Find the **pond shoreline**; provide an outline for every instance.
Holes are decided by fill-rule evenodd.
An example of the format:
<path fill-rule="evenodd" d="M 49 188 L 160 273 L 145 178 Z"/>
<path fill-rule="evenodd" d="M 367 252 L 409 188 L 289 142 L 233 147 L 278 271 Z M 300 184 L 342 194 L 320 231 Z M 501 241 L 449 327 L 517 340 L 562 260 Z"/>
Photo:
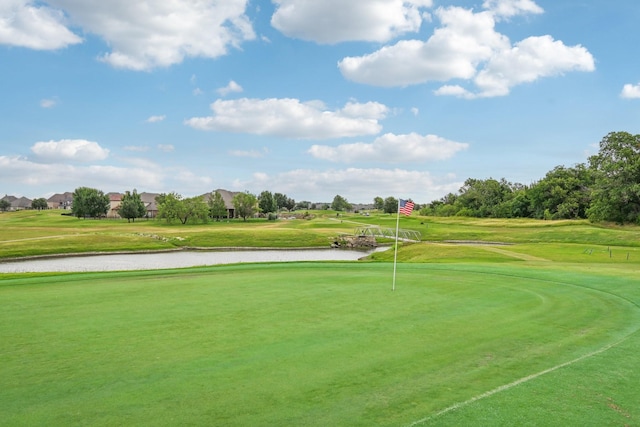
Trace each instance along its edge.
<path fill-rule="evenodd" d="M 152 270 L 219 265 L 223 264 L 297 262 L 314 261 L 357 261 L 376 251 L 389 249 L 385 247 L 367 250 L 351 249 L 321 248 L 253 248 L 234 247 L 230 248 L 194 248 L 190 247 L 167 250 L 144 251 L 92 252 L 76 254 L 57 254 L 16 258 L 11 260 L 5 259 L 0 262 L 0 273 L 73 272 Z"/>
<path fill-rule="evenodd" d="M 75 258 L 97 256 L 120 255 L 151 254 L 158 254 L 178 252 L 222 252 L 245 251 L 266 251 L 271 250 L 275 251 L 279 250 L 284 251 L 325 250 L 329 250 L 332 248 L 322 247 L 293 247 L 289 248 L 277 247 L 176 247 L 178 248 L 158 249 L 128 250 L 102 251 L 74 252 L 36 255 L 17 257 L 0 258 L 0 264 L 34 260 L 40 260 L 64 258 Z"/>

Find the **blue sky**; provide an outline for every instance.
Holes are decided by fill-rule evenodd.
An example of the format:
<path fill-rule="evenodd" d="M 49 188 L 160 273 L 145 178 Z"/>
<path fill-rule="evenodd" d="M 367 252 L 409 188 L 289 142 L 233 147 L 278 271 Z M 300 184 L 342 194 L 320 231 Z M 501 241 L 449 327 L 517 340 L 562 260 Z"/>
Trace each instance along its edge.
<path fill-rule="evenodd" d="M 105 191 L 176 192 L 188 198 L 220 188 L 257 194 L 264 190 L 283 193 L 297 200 L 331 201 L 337 193 L 353 203 L 370 203 L 375 196 L 410 198 L 422 204 L 458 190 L 466 178 L 501 178 L 525 184 L 535 182 L 557 165 L 572 166 L 597 153 L 599 141 L 612 130 L 640 133 L 640 30 L 640 10 L 636 0 L 472 0 L 181 0 L 43 0 L 0 0 L 0 193 L 35 198 L 88 186 Z"/>

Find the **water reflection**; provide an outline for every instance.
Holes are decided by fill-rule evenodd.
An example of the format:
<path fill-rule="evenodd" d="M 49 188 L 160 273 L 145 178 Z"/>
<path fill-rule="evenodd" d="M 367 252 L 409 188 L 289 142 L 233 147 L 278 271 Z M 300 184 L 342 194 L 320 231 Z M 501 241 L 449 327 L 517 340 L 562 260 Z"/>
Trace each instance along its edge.
<path fill-rule="evenodd" d="M 145 270 L 189 267 L 239 263 L 264 262 L 323 261 L 355 261 L 375 251 L 383 250 L 387 248 L 378 248 L 368 251 L 345 250 L 337 249 L 273 250 L 196 251 L 186 251 L 154 253 L 97 255 L 24 260 L 22 261 L 0 262 L 0 273 L 45 272 L 78 272 L 101 271 Z"/>

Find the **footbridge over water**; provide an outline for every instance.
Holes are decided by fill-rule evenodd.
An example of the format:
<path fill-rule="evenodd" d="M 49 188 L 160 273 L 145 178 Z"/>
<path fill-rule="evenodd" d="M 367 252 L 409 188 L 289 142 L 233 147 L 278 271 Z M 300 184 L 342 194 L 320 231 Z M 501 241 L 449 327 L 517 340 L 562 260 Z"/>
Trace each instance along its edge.
<path fill-rule="evenodd" d="M 366 236 L 381 237 L 395 239 L 396 237 L 396 229 L 392 228 L 386 228 L 374 226 L 368 226 L 364 227 L 357 227 L 355 230 L 355 236 Z M 412 230 L 408 230 L 398 229 L 398 238 L 399 240 L 420 242 L 421 238 L 421 234 L 419 232 Z"/>

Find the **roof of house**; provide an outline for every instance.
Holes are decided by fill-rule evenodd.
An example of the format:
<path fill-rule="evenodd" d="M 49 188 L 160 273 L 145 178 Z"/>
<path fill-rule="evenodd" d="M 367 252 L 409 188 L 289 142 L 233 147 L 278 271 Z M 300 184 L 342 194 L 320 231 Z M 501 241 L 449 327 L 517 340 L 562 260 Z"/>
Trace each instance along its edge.
<path fill-rule="evenodd" d="M 53 195 L 47 199 L 47 202 L 56 203 L 71 202 L 73 199 L 73 193 L 69 192 L 64 192 L 66 193 L 58 193 Z"/>

